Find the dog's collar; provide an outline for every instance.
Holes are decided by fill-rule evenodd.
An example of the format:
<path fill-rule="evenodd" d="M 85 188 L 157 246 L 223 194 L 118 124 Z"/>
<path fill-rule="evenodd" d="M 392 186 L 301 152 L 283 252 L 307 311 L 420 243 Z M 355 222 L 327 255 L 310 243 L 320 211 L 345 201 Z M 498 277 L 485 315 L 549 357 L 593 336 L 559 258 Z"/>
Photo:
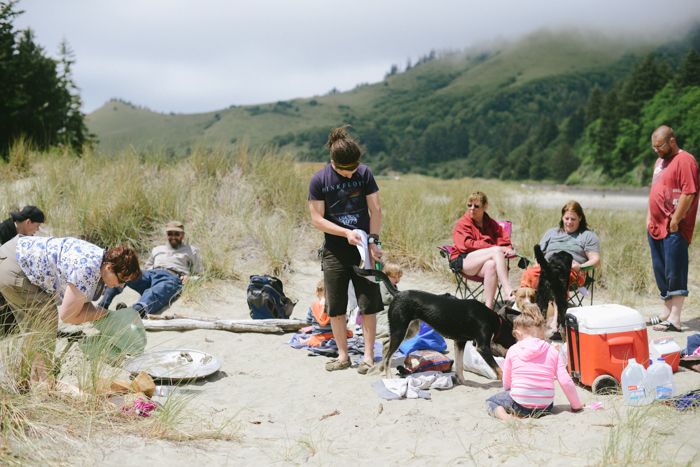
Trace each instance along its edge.
<path fill-rule="evenodd" d="M 492 339 L 494 342 L 496 339 L 500 334 L 502 327 L 503 319 L 497 312 L 496 315 L 499 322 L 499 326 L 497 331 L 494 335 Z"/>

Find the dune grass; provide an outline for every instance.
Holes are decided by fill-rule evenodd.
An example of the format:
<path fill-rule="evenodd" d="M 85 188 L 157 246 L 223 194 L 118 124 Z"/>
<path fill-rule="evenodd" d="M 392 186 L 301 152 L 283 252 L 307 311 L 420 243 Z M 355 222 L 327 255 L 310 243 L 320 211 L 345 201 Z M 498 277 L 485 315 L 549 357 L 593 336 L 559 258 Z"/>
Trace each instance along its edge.
<path fill-rule="evenodd" d="M 27 202 L 41 206 L 48 215 L 48 228 L 52 234 L 79 236 L 105 247 L 125 242 L 137 248 L 144 260 L 153 246 L 164 241 L 162 227 L 169 219 L 183 220 L 189 240 L 201 249 L 207 278 L 245 280 L 250 273 L 270 273 L 282 275 L 294 269 L 294 259 L 298 253 L 306 256 L 321 244 L 322 236 L 310 226 L 306 199 L 309 179 L 318 164 L 297 163 L 290 154 L 267 150 L 252 151 L 243 146 L 232 149 L 195 149 L 188 158 L 174 160 L 161 153 L 138 154 L 129 150 L 109 159 L 87 151 L 79 158 L 67 152 L 35 153 L 24 144 L 12 149 L 22 161 L 20 173 L 6 163 L 0 170 L 22 175 L 0 185 L 0 212 L 7 212 Z M 532 248 L 547 228 L 557 225 L 560 216 L 559 209 L 538 207 L 523 201 L 524 191 L 515 183 L 476 179 L 440 180 L 419 176 L 406 176 L 399 178 L 384 177 L 378 180 L 384 216 L 382 238 L 386 255 L 404 266 L 448 273 L 436 246 L 451 243 L 451 231 L 455 221 L 463 214 L 468 193 L 481 189 L 489 196 L 489 214 L 496 219 L 507 219 L 513 221 L 513 243 L 521 253 L 533 257 Z M 642 212 L 613 210 L 584 206 L 589 223 L 601 238 L 602 264 L 597 273 L 598 285 L 611 293 L 613 299 L 634 304 L 638 297 L 655 293 Z M 513 282 L 517 281 L 519 273 L 513 270 Z M 691 260 L 691 276 L 696 262 Z M 692 260 L 696 250 L 691 248 Z"/>
<path fill-rule="evenodd" d="M 687 456 L 687 451 L 683 452 L 683 445 L 692 439 L 692 434 L 686 434 L 682 424 L 690 418 L 697 416 L 692 413 L 679 414 L 675 410 L 656 404 L 638 408 L 616 408 L 613 414 L 610 431 L 604 445 L 596 452 L 597 458 L 595 465 L 605 466 L 610 465 L 694 465 L 698 459 L 697 451 L 690 459 L 678 460 Z"/>

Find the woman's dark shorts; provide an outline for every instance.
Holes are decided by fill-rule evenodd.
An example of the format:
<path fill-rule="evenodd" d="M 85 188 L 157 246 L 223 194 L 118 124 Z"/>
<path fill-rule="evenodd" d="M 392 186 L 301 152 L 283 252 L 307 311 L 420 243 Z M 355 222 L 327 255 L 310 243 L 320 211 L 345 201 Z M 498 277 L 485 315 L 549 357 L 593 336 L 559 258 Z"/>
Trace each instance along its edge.
<path fill-rule="evenodd" d="M 324 279 L 326 303 L 326 310 L 331 317 L 343 315 L 347 313 L 348 293 L 348 287 L 351 279 L 355 290 L 358 306 L 362 314 L 375 314 L 384 309 L 381 297 L 379 284 L 373 281 L 357 275 L 353 272 L 352 267 L 360 264 L 360 256 L 357 248 L 348 244 L 347 246 L 335 246 L 330 249 L 325 245 L 322 254 L 322 268 L 324 275 Z"/>

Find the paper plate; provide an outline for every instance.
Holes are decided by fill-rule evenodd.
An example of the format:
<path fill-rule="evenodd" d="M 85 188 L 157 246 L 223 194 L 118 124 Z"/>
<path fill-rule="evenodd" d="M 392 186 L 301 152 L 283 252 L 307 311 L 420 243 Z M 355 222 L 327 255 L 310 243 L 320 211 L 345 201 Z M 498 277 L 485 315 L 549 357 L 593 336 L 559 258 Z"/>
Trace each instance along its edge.
<path fill-rule="evenodd" d="M 217 372 L 220 368 L 220 362 L 213 356 L 204 352 L 193 350 L 183 349 L 181 350 L 164 350 L 145 353 L 126 361 L 124 368 L 131 373 L 136 374 L 143 371 L 149 374 L 152 378 L 162 380 L 194 380 L 206 377 Z"/>

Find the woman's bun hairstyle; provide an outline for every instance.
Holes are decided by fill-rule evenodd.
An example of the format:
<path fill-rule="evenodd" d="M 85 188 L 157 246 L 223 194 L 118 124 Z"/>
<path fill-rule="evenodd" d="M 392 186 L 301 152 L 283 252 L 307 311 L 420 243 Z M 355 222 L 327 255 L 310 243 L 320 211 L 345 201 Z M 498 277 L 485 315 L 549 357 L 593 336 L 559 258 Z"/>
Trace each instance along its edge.
<path fill-rule="evenodd" d="M 329 134 L 327 145 L 330 151 L 331 159 L 337 169 L 344 170 L 355 170 L 359 165 L 362 152 L 356 141 L 348 134 L 347 129 L 350 125 L 345 125 L 331 130 Z"/>

